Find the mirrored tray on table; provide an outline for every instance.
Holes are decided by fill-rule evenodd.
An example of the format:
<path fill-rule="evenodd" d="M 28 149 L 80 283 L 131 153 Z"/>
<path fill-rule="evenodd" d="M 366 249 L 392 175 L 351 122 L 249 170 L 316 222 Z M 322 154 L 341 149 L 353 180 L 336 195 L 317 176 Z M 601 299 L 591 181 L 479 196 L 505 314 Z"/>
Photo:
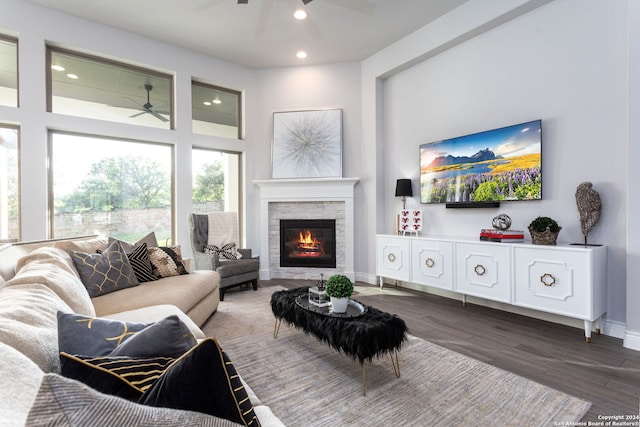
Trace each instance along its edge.
<path fill-rule="evenodd" d="M 334 313 L 332 309 L 331 305 L 324 307 L 319 307 L 309 303 L 308 294 L 300 295 L 295 300 L 296 304 L 306 310 L 314 312 L 323 315 L 332 317 L 349 318 L 353 318 L 361 316 L 367 312 L 368 308 L 364 305 L 356 300 L 350 299 L 345 313 Z"/>

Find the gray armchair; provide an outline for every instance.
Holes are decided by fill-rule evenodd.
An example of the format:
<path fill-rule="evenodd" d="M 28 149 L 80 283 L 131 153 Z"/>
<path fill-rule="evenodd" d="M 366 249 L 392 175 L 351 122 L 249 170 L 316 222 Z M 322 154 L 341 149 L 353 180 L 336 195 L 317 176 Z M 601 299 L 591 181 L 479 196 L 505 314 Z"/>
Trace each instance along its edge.
<path fill-rule="evenodd" d="M 191 244 L 195 269 L 204 270 L 213 270 L 219 273 L 220 277 L 220 300 L 224 301 L 224 293 L 228 288 L 250 283 L 255 291 L 258 286 L 259 257 L 252 257 L 252 253 L 251 249 L 237 249 L 242 254 L 242 258 L 235 260 L 220 259 L 217 254 L 205 253 L 205 247 L 208 242 L 208 216 L 205 214 L 190 214 L 188 219 L 189 223 Z"/>

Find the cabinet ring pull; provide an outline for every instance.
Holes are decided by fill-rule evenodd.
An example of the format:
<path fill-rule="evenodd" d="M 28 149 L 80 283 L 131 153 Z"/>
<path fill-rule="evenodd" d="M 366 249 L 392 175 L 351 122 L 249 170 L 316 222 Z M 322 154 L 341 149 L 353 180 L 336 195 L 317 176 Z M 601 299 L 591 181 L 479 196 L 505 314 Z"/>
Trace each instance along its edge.
<path fill-rule="evenodd" d="M 486 268 L 482 265 L 479 264 L 474 267 L 474 269 L 475 273 L 480 276 L 484 275 L 486 272 Z"/>
<path fill-rule="evenodd" d="M 543 285 L 550 287 L 556 284 L 557 282 L 556 278 L 551 274 L 547 273 L 545 273 L 540 277 L 540 281 L 541 281 Z"/>
<path fill-rule="evenodd" d="M 425 265 L 429 268 L 433 268 L 435 264 L 435 261 L 431 258 L 427 258 L 425 261 Z"/>
<path fill-rule="evenodd" d="M 390 262 L 394 262 L 396 259 L 396 258 L 395 254 L 391 253 L 389 253 L 387 257 Z"/>

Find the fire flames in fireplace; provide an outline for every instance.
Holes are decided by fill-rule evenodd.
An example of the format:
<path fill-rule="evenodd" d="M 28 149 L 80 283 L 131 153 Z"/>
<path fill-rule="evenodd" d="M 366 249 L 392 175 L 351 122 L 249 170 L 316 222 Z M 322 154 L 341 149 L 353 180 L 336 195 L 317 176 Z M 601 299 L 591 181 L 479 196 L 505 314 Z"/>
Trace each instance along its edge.
<path fill-rule="evenodd" d="M 309 230 L 305 230 L 299 232 L 299 239 L 297 245 L 297 256 L 319 256 L 324 254 L 324 247 L 323 243 L 318 240 L 314 238 L 312 232 Z"/>

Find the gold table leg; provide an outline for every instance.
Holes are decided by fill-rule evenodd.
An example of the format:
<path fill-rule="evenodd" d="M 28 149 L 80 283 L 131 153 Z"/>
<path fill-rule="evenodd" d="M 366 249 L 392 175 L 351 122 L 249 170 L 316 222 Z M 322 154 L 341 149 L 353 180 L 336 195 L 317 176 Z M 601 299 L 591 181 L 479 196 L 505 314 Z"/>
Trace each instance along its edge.
<path fill-rule="evenodd" d="M 278 338 L 277 337 L 281 323 L 282 323 L 282 319 L 276 318 L 274 328 L 273 337 L 276 338 Z"/>

